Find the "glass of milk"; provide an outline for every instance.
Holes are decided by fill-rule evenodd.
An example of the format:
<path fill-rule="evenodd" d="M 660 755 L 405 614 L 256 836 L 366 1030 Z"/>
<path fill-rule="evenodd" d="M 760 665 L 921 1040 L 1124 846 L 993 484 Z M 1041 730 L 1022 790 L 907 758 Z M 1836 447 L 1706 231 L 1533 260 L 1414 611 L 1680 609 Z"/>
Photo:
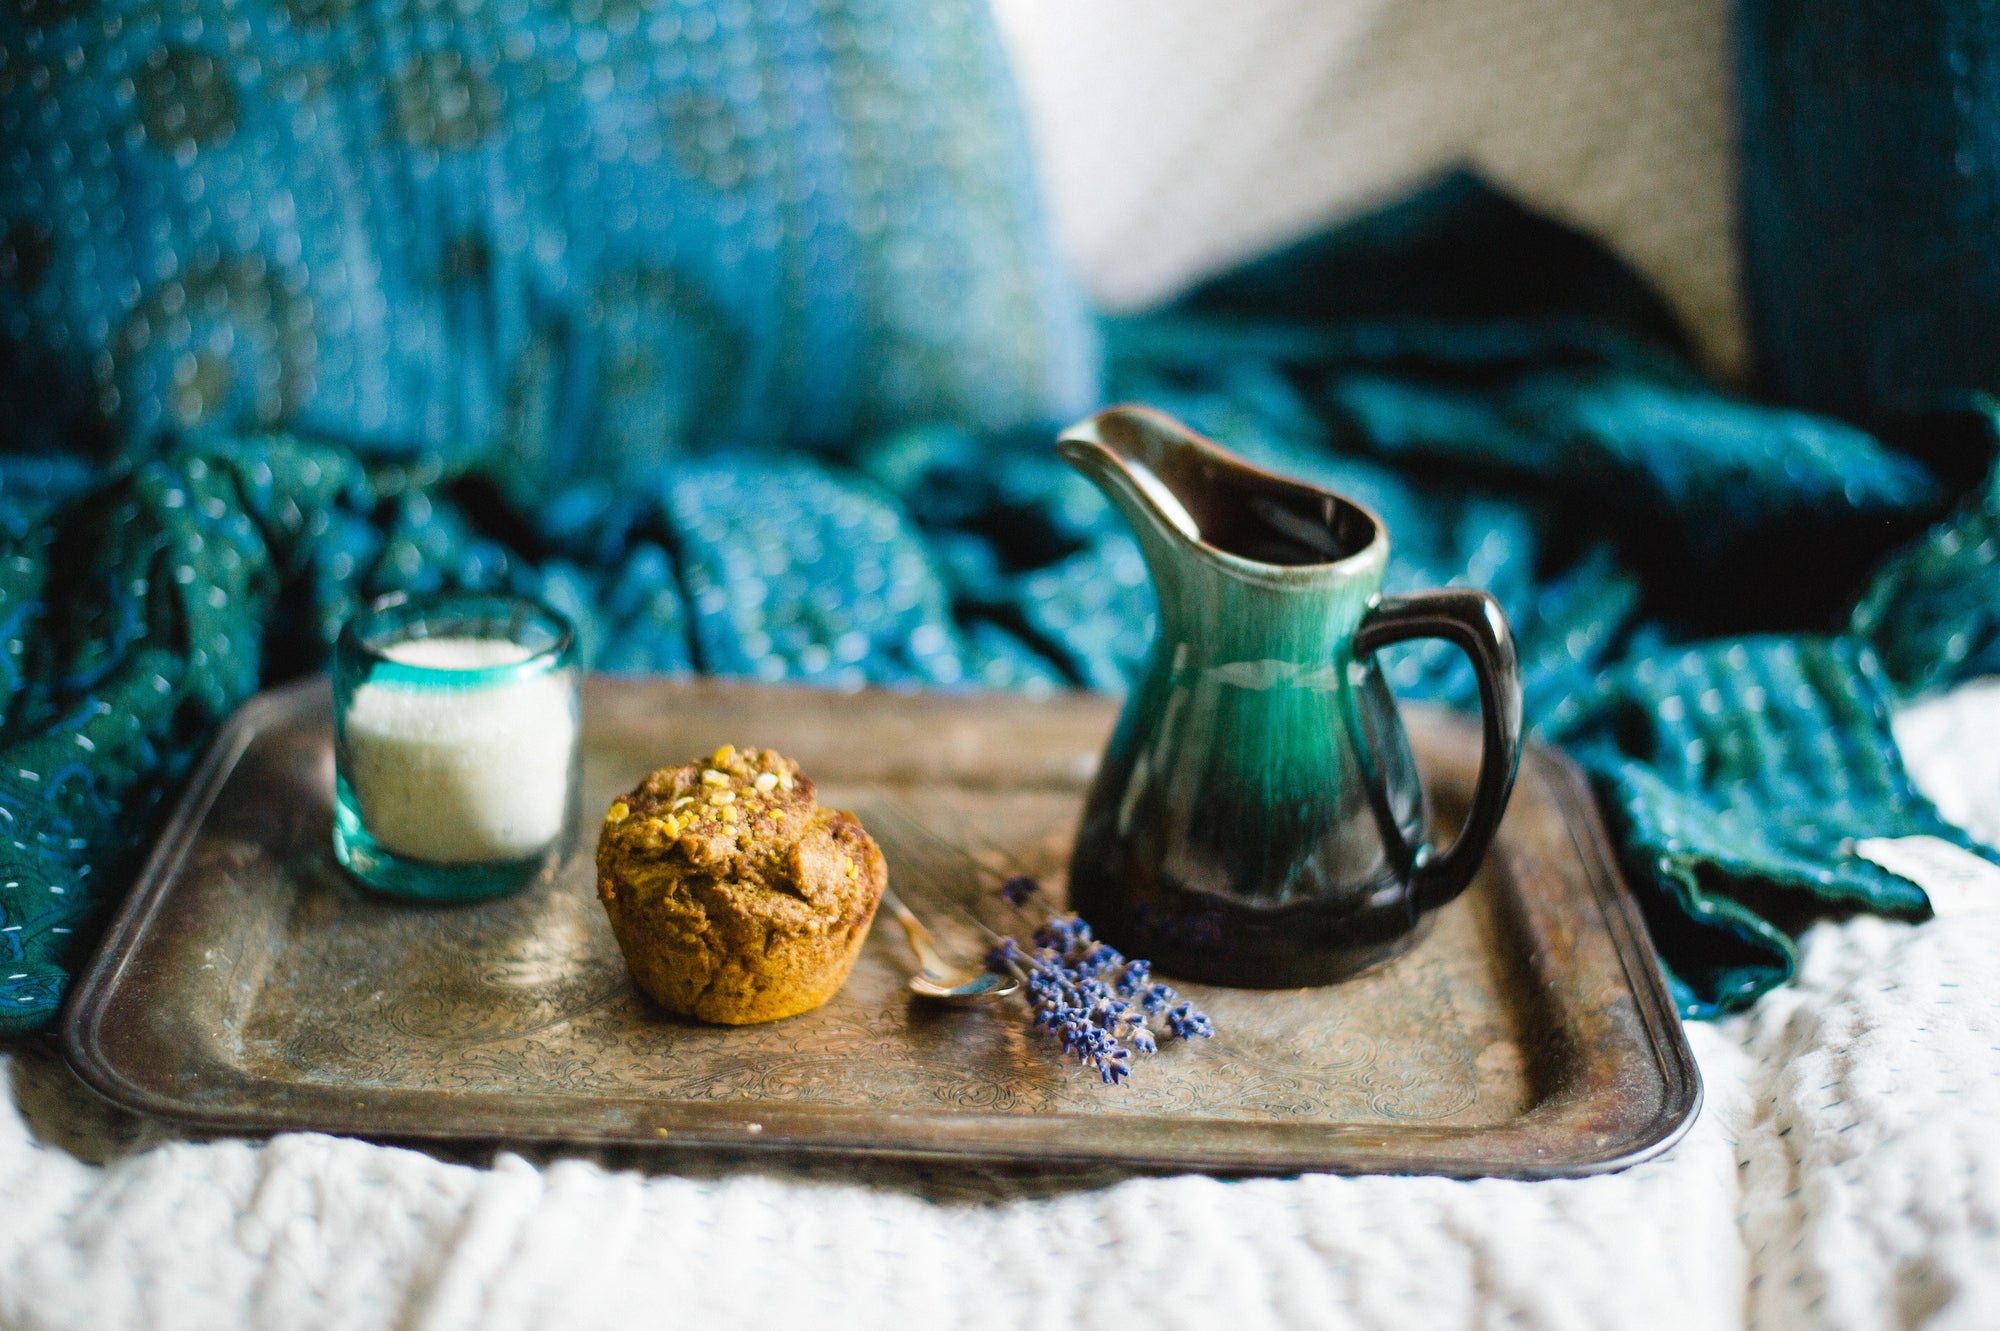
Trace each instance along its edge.
<path fill-rule="evenodd" d="M 346 624 L 336 644 L 333 669 L 336 737 L 335 854 L 360 881 L 387 894 L 430 900 L 462 900 L 503 894 L 554 872 L 573 845 L 580 806 L 580 667 L 575 629 L 562 615 L 532 600 L 497 594 L 457 592 L 417 597 L 395 595 L 377 601 Z"/>

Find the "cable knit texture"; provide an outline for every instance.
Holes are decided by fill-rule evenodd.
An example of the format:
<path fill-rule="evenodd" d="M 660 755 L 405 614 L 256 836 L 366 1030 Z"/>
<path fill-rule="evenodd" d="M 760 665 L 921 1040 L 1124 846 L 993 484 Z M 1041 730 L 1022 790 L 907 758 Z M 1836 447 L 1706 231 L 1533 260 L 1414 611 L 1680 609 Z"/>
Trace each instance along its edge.
<path fill-rule="evenodd" d="M 1078 1325 L 1110 1308 L 1160 1327 L 1208 1327 L 1225 1308 L 1236 1331 L 1267 1327 L 1575 1329 L 1988 1327 L 2000 1299 L 2000 1001 L 2000 910 L 1908 925 L 1867 917 L 1809 932 L 1800 979 L 1738 1018 L 1689 1028 L 1706 1082 L 1707 1106 L 1688 1137 L 1666 1157 L 1614 1177 L 1547 1183 L 1320 1177 L 1228 1183 L 1201 1178 L 988 1180 L 971 1174 L 829 1166 L 793 1172 L 682 1161 L 686 1174 L 636 1172 L 647 1161 L 501 1155 L 487 1166 L 312 1134 L 200 1145 L 105 1111 L 46 1053 L 14 1053 L 0 1133 L 0 1325 L 25 1328 L 571 1328 L 758 1325 L 1020 1327 Z M 2000 783 L 1976 780 L 2000 742 L 2000 681 L 1985 681 L 1923 705 L 1899 719 L 1914 773 L 1932 796 L 1975 828 L 2000 824 Z"/>

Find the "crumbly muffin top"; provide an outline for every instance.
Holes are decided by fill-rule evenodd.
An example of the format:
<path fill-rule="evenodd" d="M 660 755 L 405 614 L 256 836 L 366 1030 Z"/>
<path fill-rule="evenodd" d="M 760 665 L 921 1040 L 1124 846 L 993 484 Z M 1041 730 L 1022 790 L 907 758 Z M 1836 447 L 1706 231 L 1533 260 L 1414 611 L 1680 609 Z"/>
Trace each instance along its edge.
<path fill-rule="evenodd" d="M 796 763 L 773 750 L 740 750 L 725 744 L 707 760 L 657 770 L 608 809 L 600 836 L 622 852 L 643 857 L 660 857 L 676 846 L 692 864 L 720 869 L 754 846 L 795 840 L 816 804 L 814 782 L 802 775 Z"/>
<path fill-rule="evenodd" d="M 615 891 L 614 878 L 644 892 L 694 893 L 725 913 L 757 915 L 782 928 L 816 929 L 872 909 L 867 858 L 880 856 L 851 814 L 818 806 L 815 785 L 791 760 L 773 750 L 740 749 L 725 745 L 705 760 L 658 770 L 608 809 L 599 841 L 600 895 Z"/>

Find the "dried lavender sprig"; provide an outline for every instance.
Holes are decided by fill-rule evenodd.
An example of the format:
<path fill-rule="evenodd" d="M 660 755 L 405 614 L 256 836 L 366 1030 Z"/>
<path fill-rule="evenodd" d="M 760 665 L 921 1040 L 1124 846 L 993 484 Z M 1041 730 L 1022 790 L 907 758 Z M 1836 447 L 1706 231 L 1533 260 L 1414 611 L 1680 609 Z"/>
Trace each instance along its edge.
<path fill-rule="evenodd" d="M 1146 960 L 1130 960 L 1094 936 L 1087 923 L 1072 913 L 1051 917 L 1035 930 L 1029 949 L 1010 937 L 1001 939 L 988 956 L 988 965 L 1009 970 L 1024 982 L 1036 1026 L 1061 1040 L 1065 1052 L 1096 1068 L 1107 1085 L 1118 1083 L 1130 1075 L 1132 1053 L 1157 1053 L 1158 1039 L 1146 1018 L 1164 1015 L 1169 1039 L 1211 1038 L 1212 1022 L 1167 985 L 1154 982 Z M 1039 884 L 1022 874 L 1002 884 L 1002 895 L 1017 906 L 1039 891 Z"/>
<path fill-rule="evenodd" d="M 1000 886 L 1000 893 L 1010 904 L 1018 908 L 1024 906 L 1028 900 L 1041 889 L 1037 880 L 1030 876 L 1022 874 L 1016 874 L 1006 879 Z"/>

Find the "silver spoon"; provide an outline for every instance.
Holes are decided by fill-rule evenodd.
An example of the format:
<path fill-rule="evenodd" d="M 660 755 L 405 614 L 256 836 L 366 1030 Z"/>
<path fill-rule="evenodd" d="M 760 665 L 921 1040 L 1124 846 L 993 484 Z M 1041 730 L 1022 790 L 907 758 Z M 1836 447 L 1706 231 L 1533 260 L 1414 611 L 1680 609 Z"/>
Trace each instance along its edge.
<path fill-rule="evenodd" d="M 921 997 L 947 1003 L 969 1005 L 1010 995 L 1018 989 L 1020 983 L 1014 976 L 990 970 L 973 971 L 950 966 L 941 958 L 930 930 L 906 907 L 891 889 L 885 888 L 882 899 L 903 930 L 921 969 L 907 981 L 910 990 Z"/>

